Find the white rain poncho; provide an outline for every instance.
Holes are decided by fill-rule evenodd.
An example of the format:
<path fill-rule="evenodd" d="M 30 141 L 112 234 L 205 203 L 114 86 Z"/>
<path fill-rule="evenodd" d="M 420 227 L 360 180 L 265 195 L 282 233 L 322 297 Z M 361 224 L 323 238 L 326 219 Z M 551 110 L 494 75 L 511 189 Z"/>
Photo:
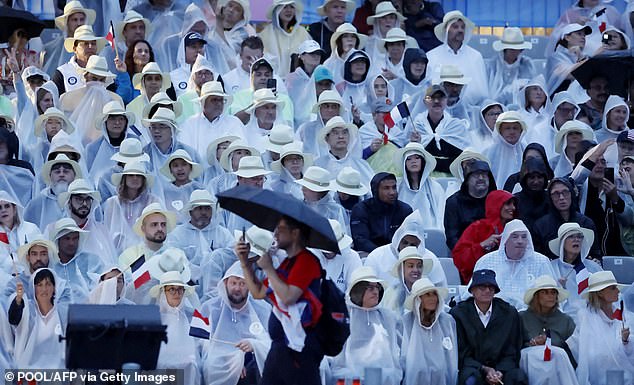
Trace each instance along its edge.
<path fill-rule="evenodd" d="M 249 145 L 253 147 L 261 153 L 265 152 L 267 147 L 268 139 L 271 129 L 267 129 L 260 127 L 257 119 L 255 115 L 255 110 L 253 110 L 249 122 L 244 127 L 244 137 Z M 282 116 L 282 108 L 278 105 L 276 108 L 277 113 L 275 122 L 272 124 L 276 125 L 280 124 L 287 125 L 292 125 L 292 122 L 285 121 Z"/>
<path fill-rule="evenodd" d="M 514 144 L 507 142 L 502 136 L 497 127 L 493 130 L 492 139 L 492 144 L 481 153 L 489 159 L 495 160 L 491 165 L 491 171 L 498 185 L 503 186 L 510 175 L 514 174 L 520 171 L 523 159 L 523 154 L 525 146 L 523 139 L 526 135 L 527 130 L 523 130 L 518 141 Z"/>
<path fill-rule="evenodd" d="M 429 327 L 422 325 L 419 310 L 421 303 L 420 297 L 414 300 L 414 310 L 403 315 L 403 338 L 400 359 L 404 372 L 403 385 L 417 385 L 421 384 L 450 385 L 456 384 L 458 375 L 458 345 L 455 322 L 453 317 L 443 311 L 443 303 L 439 296 L 438 306 L 436 310 L 434 322 Z"/>
<path fill-rule="evenodd" d="M 154 175 L 156 183 L 153 185 L 152 190 L 159 198 L 163 195 L 163 187 L 160 180 L 165 178 L 161 173 L 160 169 L 167 161 L 172 153 L 180 149 L 185 151 L 190 155 L 193 162 L 201 164 L 200 159 L 205 159 L 206 157 L 201 158 L 194 148 L 175 139 L 179 131 L 174 127 L 172 127 L 172 143 L 165 154 L 153 141 L 145 146 L 143 148 L 143 152 L 149 155 L 149 163 L 148 168 L 151 174 Z"/>
<path fill-rule="evenodd" d="M 353 105 L 360 110 L 362 121 L 367 121 L 372 119 L 371 112 L 369 108 L 366 84 L 372 80 L 369 72 L 371 64 L 371 61 L 363 51 L 355 50 L 348 57 L 344 65 L 343 81 L 336 84 L 336 89 L 340 94 L 346 111 L 352 111 L 352 107 Z M 350 63 L 360 58 L 361 56 L 367 60 L 366 65 L 368 67 L 364 79 L 358 82 L 353 82 L 351 73 L 350 72 Z"/>
<path fill-rule="evenodd" d="M 157 302 L 160 310 L 162 324 L 167 326 L 167 342 L 162 342 L 157 362 L 157 369 L 184 369 L 184 383 L 191 384 L 196 384 L 200 383 L 200 356 L 195 343 L 194 337 L 189 336 L 189 332 L 191 319 L 194 309 L 190 300 L 187 296 L 183 296 L 181 302 L 178 307 L 173 307 L 168 304 L 164 288 L 161 288 Z M 197 298 L 192 300 L 197 303 Z"/>
<path fill-rule="evenodd" d="M 445 111 L 441 120 L 435 130 L 432 129 L 428 119 L 428 112 L 426 111 L 416 116 L 413 121 L 413 126 L 411 120 L 408 121 L 404 130 L 402 130 L 397 126 L 393 127 L 389 134 L 389 138 L 400 145 L 404 145 L 409 142 L 409 138 L 415 129 L 421 136 L 421 144 L 426 147 L 433 141 L 435 141 L 436 147 L 440 150 L 440 140 L 443 140 L 452 145 L 460 149 L 464 149 L 471 145 L 467 126 L 469 122 L 451 117 L 447 111 Z"/>
<path fill-rule="evenodd" d="M 34 135 L 34 122 L 40 114 L 37 104 L 37 94 L 47 92 L 52 96 L 54 107 L 59 108 L 59 93 L 57 87 L 54 82 L 50 81 L 45 82 L 42 86 L 36 88 L 35 92 L 31 95 L 26 91 L 25 87 L 31 87 L 24 81 L 19 81 L 14 83 L 17 94 L 17 105 L 16 126 L 15 131 L 20 141 L 21 149 L 28 149 L 34 146 L 36 142 L 36 138 Z"/>
<path fill-rule="evenodd" d="M 399 283 L 399 278 L 392 276 L 391 271 L 394 264 L 398 259 L 399 252 L 398 247 L 400 242 L 405 236 L 410 235 L 415 237 L 421 241 L 417 248 L 420 255 L 433 260 L 433 266 L 428 275 L 429 279 L 437 286 L 447 287 L 447 280 L 438 257 L 432 252 L 425 248 L 424 220 L 417 209 L 405 219 L 401 225 L 395 232 L 390 244 L 381 246 L 372 251 L 367 257 L 364 262 L 364 266 L 370 266 L 374 268 L 379 278 L 385 280 L 389 286 L 395 285 Z"/>
<path fill-rule="evenodd" d="M 531 59 L 522 52 L 513 64 L 509 64 L 503 59 L 504 52 L 500 51 L 495 55 L 487 67 L 490 97 L 506 106 L 515 102 L 516 95 L 520 92 L 522 85 L 527 81 L 534 78 L 536 74 L 536 70 Z"/>
<path fill-rule="evenodd" d="M 544 148 L 549 159 L 553 159 L 556 154 L 554 147 L 554 140 L 557 132 L 561 127 L 558 128 L 554 127 L 554 116 L 555 112 L 560 105 L 564 103 L 569 103 L 573 105 L 575 109 L 574 116 L 576 116 L 579 111 L 577 104 L 572 95 L 568 92 L 558 92 L 553 98 L 546 119 L 540 119 L 535 121 L 533 126 L 529 126 L 527 121 L 527 126 L 529 128 L 521 140 L 526 144 L 535 143 L 541 144 Z M 488 158 L 492 160 L 496 158 Z"/>
<path fill-rule="evenodd" d="M 345 62 L 351 53 L 355 51 L 355 49 L 352 49 L 346 53 L 343 57 L 340 57 L 336 49 L 332 51 L 331 56 L 322 64 L 329 69 L 333 76 L 334 83 L 337 84 L 343 81 L 344 69 Z"/>
<path fill-rule="evenodd" d="M 624 326 L 632 329 L 631 317 L 625 317 L 624 322 L 616 319 L 609 319 L 602 310 L 596 310 L 587 306 L 578 311 L 575 333 L 565 342 L 567 342 L 578 364 L 576 372 L 579 384 L 610 385 L 606 381 L 606 371 L 611 370 L 623 370 L 625 379 L 624 384 L 634 384 L 634 348 L 631 335 L 629 344 L 623 345 L 621 337 L 621 330 Z M 613 309 L 616 310 L 616 304 L 613 304 Z"/>
<path fill-rule="evenodd" d="M 214 40 L 219 46 L 221 53 L 227 62 L 227 65 L 232 69 L 239 66 L 239 61 L 240 45 L 247 37 L 256 35 L 256 31 L 254 27 L 249 24 L 251 16 L 248 1 L 245 8 L 243 5 L 245 0 L 235 0 L 243 6 L 244 14 L 244 18 L 236 23 L 230 30 L 224 30 L 221 35 L 217 30 L 223 26 L 217 24 L 216 28 L 209 33 L 208 40 Z M 219 0 L 217 6 L 217 14 L 222 14 L 222 9 L 230 0 Z"/>
<path fill-rule="evenodd" d="M 19 200 L 3 190 L 0 190 L 0 201 L 12 203 L 16 206 L 16 223 L 11 230 L 0 225 L 0 233 L 5 233 L 8 239 L 9 243 L 0 242 L 0 269 L 11 275 L 14 271 L 12 259 L 17 257 L 18 248 L 26 243 L 35 235 L 41 233 L 36 225 L 23 219 L 23 208 Z"/>
<path fill-rule="evenodd" d="M 572 76 L 571 72 L 573 68 L 577 63 L 577 56 L 566 48 L 558 44 L 551 57 L 547 57 L 545 73 L 547 76 L 546 87 L 550 94 L 552 94 L 567 80 Z M 570 85 L 566 89 L 572 88 Z M 574 79 L 573 83 L 577 81 Z"/>
<path fill-rule="evenodd" d="M 120 253 L 127 248 L 141 241 L 139 237 L 132 229 L 134 224 L 146 206 L 152 203 L 160 203 L 159 198 L 145 189 L 138 197 L 131 201 L 123 200 L 117 195 L 110 197 L 104 204 L 104 223 L 108 230 L 116 252 Z"/>
<path fill-rule="evenodd" d="M 304 203 L 309 207 L 326 218 L 334 220 L 341 224 L 344 228 L 345 233 L 350 234 L 349 223 L 345 221 L 346 215 L 344 208 L 338 203 L 334 199 L 332 194 L 329 191 L 324 197 L 317 201 L 313 202 L 306 202 L 304 199 Z"/>
<path fill-rule="evenodd" d="M 21 205 L 25 206 L 29 204 L 33 196 L 33 191 L 35 179 L 34 175 L 32 174 L 30 170 L 24 168 L 7 165 L 0 165 L 0 189 L 8 192 L 12 196 L 17 197 Z"/>
<path fill-rule="evenodd" d="M 481 106 L 478 111 L 472 118 L 471 129 L 472 140 L 474 145 L 478 148 L 486 149 L 493 144 L 493 133 L 494 129 L 489 128 L 484 117 L 485 110 L 493 106 L 499 106 L 504 113 L 505 109 L 505 105 L 491 99 L 486 99 Z"/>
<path fill-rule="evenodd" d="M 240 120 L 234 116 L 229 114 L 225 111 L 219 116 L 211 122 L 206 118 L 203 112 L 188 119 L 181 125 L 178 138 L 181 142 L 193 148 L 197 157 L 201 159 L 207 159 L 207 151 L 210 144 L 215 140 L 221 137 L 228 136 L 238 136 L 246 140 L 244 126 Z M 193 156 L 195 153 L 189 153 Z"/>
<path fill-rule="evenodd" d="M 70 289 L 72 303 L 82 303 L 86 302 L 92 289 L 98 284 L 99 275 L 104 269 L 104 265 L 100 257 L 96 254 L 79 249 L 73 258 L 68 263 L 63 263 L 59 260 L 49 263 L 49 268 L 55 272 L 57 276 L 63 278 L 67 283 Z"/>
<path fill-rule="evenodd" d="M 519 112 L 527 126 L 533 128 L 544 121 L 548 120 L 551 116 L 550 98 L 548 96 L 548 90 L 546 87 L 546 81 L 542 73 L 523 85 L 520 89 L 512 103 L 519 106 Z M 532 107 L 528 106 L 528 97 L 527 99 L 528 88 L 533 86 L 541 88 L 541 89 L 546 96 L 544 105 L 537 110 Z"/>
<path fill-rule="evenodd" d="M 315 160 L 315 165 L 323 168 L 329 171 L 333 175 L 338 175 L 341 170 L 345 167 L 351 167 L 358 171 L 361 175 L 361 183 L 366 186 L 369 186 L 371 180 L 375 173 L 368 163 L 359 156 L 351 153 L 354 150 L 349 150 L 344 158 L 338 159 L 329 152 Z M 350 143 L 349 148 L 355 148 L 355 143 Z"/>
<path fill-rule="evenodd" d="M 112 82 L 90 81 L 80 88 L 65 93 L 61 96 L 60 101 L 61 108 L 67 115 L 76 128 L 74 135 L 80 139 L 83 147 L 99 138 L 101 131 L 95 130 L 94 121 L 96 111 L 102 111 L 104 105 L 112 101 L 117 101 L 122 105 L 124 104 L 120 96 L 106 89 L 106 87 Z"/>
<path fill-rule="evenodd" d="M 535 280 L 542 275 L 547 275 L 557 279 L 553 270 L 549 259 L 543 255 L 534 251 L 532 237 L 527 228 L 521 220 L 513 220 L 507 223 L 501 235 L 500 248 L 485 255 L 477 261 L 474 270 L 490 269 L 496 273 L 496 278 L 500 291 L 497 296 L 510 304 L 520 311 L 526 309 L 526 305 L 523 300 L 525 291 L 533 286 Z M 505 251 L 507 242 L 514 232 L 526 232 L 527 242 L 523 256 L 518 260 L 512 260 L 508 258 Z"/>
<path fill-rule="evenodd" d="M 406 171 L 406 160 L 408 156 L 416 154 L 423 157 L 418 151 L 409 151 L 404 154 L 401 168 L 402 176 L 397 184 L 398 194 L 398 199 L 417 209 L 423 219 L 422 225 L 424 229 L 439 229 L 444 230 L 445 194 L 444 188 L 435 180 L 430 177 L 436 162 L 430 162 L 430 159 L 423 159 L 424 165 L 419 183 L 419 188 L 415 190 L 411 186 L 407 177 L 408 171 Z"/>
<path fill-rule="evenodd" d="M 270 189 L 274 191 L 290 194 L 297 199 L 303 200 L 302 186 L 296 183 L 295 184 L 295 179 L 288 170 L 283 166 L 278 174 L 272 174 L 270 177 Z"/>
<path fill-rule="evenodd" d="M 223 248 L 233 247 L 235 240 L 230 232 L 219 224 L 215 214 L 209 225 L 201 230 L 194 226 L 188 221 L 176 227 L 170 234 L 168 241 L 169 245 L 180 249 L 184 251 L 190 263 L 200 266 L 210 253 L 216 249 Z M 187 216 L 189 220 L 189 212 Z"/>
<path fill-rule="evenodd" d="M 399 340 L 396 317 L 392 311 L 383 307 L 379 304 L 372 308 L 364 308 L 352 303 L 347 296 L 347 302 L 350 320 L 350 334 L 341 353 L 331 361 L 331 371 L 334 379 L 360 377 L 364 376 L 365 368 L 374 367 L 382 369 L 382 379 L 378 382 L 384 385 L 399 385 L 402 378 L 402 373 L 399 361 Z"/>
<path fill-rule="evenodd" d="M 303 149 L 304 153 L 309 153 L 314 155 L 318 155 L 322 153 L 326 153 L 327 149 L 323 142 L 319 143 L 318 138 L 319 132 L 324 128 L 325 124 L 318 110 L 317 115 L 317 119 L 305 123 L 298 127 L 295 138 L 303 143 Z M 344 110 L 343 106 L 340 110 Z"/>
<path fill-rule="evenodd" d="M 65 343 L 59 341 L 59 337 L 64 334 L 65 328 L 67 306 L 70 301 L 69 297 L 55 294 L 62 293 L 61 286 L 62 280 L 58 279 L 53 271 L 55 282 L 54 306 L 47 315 L 41 314 L 39 307 L 33 296 L 27 294 L 26 286 L 23 297 L 24 305 L 21 319 L 18 325 L 14 327 L 15 338 L 14 355 L 16 368 L 29 369 L 62 369 L 66 366 L 64 361 L 65 353 Z M 31 293 L 35 293 L 34 279 L 38 272 L 46 269 L 39 269 L 31 275 L 29 284 Z M 15 298 L 15 291 L 8 301 L 12 302 Z"/>
<path fill-rule="evenodd" d="M 161 177 L 157 179 L 157 183 L 161 183 L 162 196 L 162 200 L 167 210 L 174 212 L 176 215 L 178 224 L 184 223 L 189 219 L 188 215 L 181 212 L 181 211 L 186 205 L 192 192 L 199 189 L 204 189 L 204 185 L 196 180 L 190 182 L 181 186 L 176 186 L 175 184 L 168 182 L 162 174 Z"/>
<path fill-rule="evenodd" d="M 362 263 L 358 253 L 349 246 L 341 250 L 340 249 L 340 254 L 336 254 L 333 258 L 327 258 L 322 251 L 315 249 L 309 249 L 313 254 L 317 256 L 322 267 L 326 272 L 327 277 L 333 281 L 339 290 L 343 293 L 347 293 L 351 280 L 351 276 L 353 271 L 362 266 Z"/>
<path fill-rule="evenodd" d="M 13 331 L 8 321 L 7 309 L 4 303 L 4 298 L 2 298 L 0 304 L 0 370 L 5 370 L 16 367 L 14 363 L 13 355 L 14 339 Z M 0 271 L 0 286 L 6 288 L 8 283 L 13 277 Z"/>
<path fill-rule="evenodd" d="M 608 139 L 616 139 L 621 132 L 625 130 L 630 130 L 627 126 L 627 117 L 623 127 L 608 127 L 608 115 L 611 110 L 618 107 L 624 107 L 627 111 L 626 116 L 629 117 L 630 111 L 629 107 L 625 101 L 619 96 L 615 95 L 610 95 L 607 100 L 604 108 L 603 117 L 600 129 L 595 132 L 597 142 L 600 143 Z M 606 161 L 609 167 L 619 167 L 618 156 L 618 145 L 615 143 L 609 146 L 604 155 Z"/>
<path fill-rule="evenodd" d="M 54 195 L 50 187 L 47 186 L 36 195 L 29 203 L 26 207 L 24 213 L 24 220 L 31 222 L 38 226 L 40 230 L 44 231 L 49 224 L 54 222 L 61 218 L 63 214 L 58 202 L 58 197 Z"/>
<path fill-rule="evenodd" d="M 525 348 L 521 350 L 520 367 L 527 375 L 530 384 L 565 385 L 579 385 L 576 375 L 565 350 L 557 346 L 551 346 L 551 359 L 548 361 L 544 361 L 544 345 L 538 345 Z"/>
<path fill-rule="evenodd" d="M 294 71 L 287 75 L 286 79 L 287 93 L 293 104 L 294 118 L 294 126 L 298 127 L 302 124 L 311 120 L 312 115 L 312 107 L 317 103 L 317 99 L 315 83 L 315 75 L 316 69 L 310 77 L 300 66 Z"/>
<path fill-rule="evenodd" d="M 560 250 L 558 254 L 560 257 L 550 261 L 556 279 L 564 289 L 568 290 L 569 296 L 560 306 L 560 310 L 576 320 L 576 316 L 579 310 L 585 307 L 586 302 L 578 293 L 578 285 L 576 277 L 576 272 L 573 265 L 564 261 L 563 257 L 564 253 L 563 249 L 566 236 L 564 241 L 560 242 Z M 583 264 L 589 273 L 592 274 L 602 270 L 601 266 L 588 258 L 591 245 L 588 239 L 584 238 L 581 245 L 581 252 L 579 258 L 579 263 Z M 564 282 L 562 286 L 562 279 Z M 572 235 L 573 233 L 568 234 Z"/>
<path fill-rule="evenodd" d="M 234 385 L 239 381 L 242 370 L 245 365 L 245 353 L 235 346 L 239 342 L 244 340 L 249 342 L 253 348 L 253 354 L 261 375 L 270 346 L 271 341 L 267 331 L 269 317 L 271 313 L 271 307 L 264 301 L 255 300 L 249 296 L 243 307 L 238 310 L 232 307 L 228 297 L 225 283 L 228 278 L 232 276 L 244 279 L 242 271 L 238 261 L 228 269 L 223 278 L 217 285 L 218 296 L 204 303 L 201 311 L 203 315 L 209 317 L 211 331 L 209 340 L 204 347 L 203 360 L 203 368 L 204 384 L 209 385 Z"/>
<path fill-rule="evenodd" d="M 282 4 L 275 7 L 272 12 L 272 19 L 270 24 L 266 25 L 259 35 L 263 41 L 265 54 L 270 57 L 276 71 L 283 79 L 289 74 L 291 65 L 291 54 L 296 53 L 298 48 L 303 41 L 312 39 L 306 30 L 301 26 L 302 16 L 302 8 L 301 3 L 294 2 L 296 24 L 292 27 L 290 32 L 285 31 L 281 26 L 279 20 L 279 16 L 286 4 Z"/>
<path fill-rule="evenodd" d="M 225 191 L 237 185 L 237 177 L 234 173 L 230 172 L 225 172 L 210 180 L 207 185 L 207 189 L 214 195 L 221 192 Z"/>

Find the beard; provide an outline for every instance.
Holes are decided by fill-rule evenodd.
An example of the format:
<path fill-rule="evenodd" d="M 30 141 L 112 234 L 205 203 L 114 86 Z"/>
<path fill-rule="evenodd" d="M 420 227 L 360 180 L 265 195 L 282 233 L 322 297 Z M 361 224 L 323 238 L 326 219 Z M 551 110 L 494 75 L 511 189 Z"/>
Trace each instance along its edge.
<path fill-rule="evenodd" d="M 54 195 L 59 196 L 62 192 L 66 192 L 68 190 L 69 182 L 64 181 L 60 181 L 58 182 L 57 182 L 51 186 L 51 189 Z"/>
<path fill-rule="evenodd" d="M 75 208 L 72 204 L 68 206 L 70 206 L 71 212 L 73 215 L 83 220 L 87 218 L 91 211 L 91 208 L 85 208 L 79 207 L 81 208 Z"/>
<path fill-rule="evenodd" d="M 235 305 L 239 305 L 243 303 L 247 299 L 247 295 L 242 295 L 241 293 L 237 292 L 232 293 L 228 292 L 227 295 L 230 302 Z"/>
<path fill-rule="evenodd" d="M 166 239 L 166 233 L 160 231 L 152 235 L 146 236 L 146 239 L 151 242 L 159 243 L 163 243 Z"/>

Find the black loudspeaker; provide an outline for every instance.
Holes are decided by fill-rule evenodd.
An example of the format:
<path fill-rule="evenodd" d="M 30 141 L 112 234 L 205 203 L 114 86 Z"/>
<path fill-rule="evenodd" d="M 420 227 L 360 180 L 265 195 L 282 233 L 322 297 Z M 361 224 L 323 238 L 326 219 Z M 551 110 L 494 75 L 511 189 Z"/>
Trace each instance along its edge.
<path fill-rule="evenodd" d="M 71 369 L 109 369 L 120 370 L 124 363 L 136 363 L 140 365 L 142 370 L 155 370 L 161 343 L 167 341 L 166 326 L 162 325 L 158 306 L 154 305 L 70 305 L 68 313 L 68 324 L 66 330 L 66 368 Z"/>

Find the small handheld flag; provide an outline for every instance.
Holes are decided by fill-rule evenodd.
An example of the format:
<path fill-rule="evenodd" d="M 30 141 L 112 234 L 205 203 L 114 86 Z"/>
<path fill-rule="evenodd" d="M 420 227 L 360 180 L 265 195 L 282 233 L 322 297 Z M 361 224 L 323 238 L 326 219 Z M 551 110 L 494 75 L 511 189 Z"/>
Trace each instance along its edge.
<path fill-rule="evenodd" d="M 551 348 L 551 336 L 550 329 L 546 330 L 546 339 L 544 351 L 544 355 L 543 360 L 546 361 L 550 361 L 552 353 Z"/>
<path fill-rule="evenodd" d="M 130 265 L 134 286 L 136 290 L 151 279 L 150 273 L 145 266 L 144 268 L 145 262 L 145 255 L 143 254 L 135 261 Z"/>
<path fill-rule="evenodd" d="M 394 127 L 398 123 L 410 116 L 410 112 L 406 101 L 403 101 L 393 108 L 389 113 L 384 115 L 384 123 L 390 128 Z"/>
<path fill-rule="evenodd" d="M 590 274 L 583 263 L 579 263 L 573 268 L 576 272 L 576 280 L 578 287 L 578 294 L 580 294 L 588 287 Z"/>
<path fill-rule="evenodd" d="M 205 339 L 210 339 L 210 329 L 209 318 L 203 317 L 199 311 L 195 310 L 193 314 L 192 319 L 190 326 L 189 335 L 193 337 Z"/>
<path fill-rule="evenodd" d="M 114 52 L 115 48 L 115 40 L 114 29 L 112 21 L 110 21 L 110 26 L 107 34 L 105 37 L 105 38 L 111 46 Z"/>

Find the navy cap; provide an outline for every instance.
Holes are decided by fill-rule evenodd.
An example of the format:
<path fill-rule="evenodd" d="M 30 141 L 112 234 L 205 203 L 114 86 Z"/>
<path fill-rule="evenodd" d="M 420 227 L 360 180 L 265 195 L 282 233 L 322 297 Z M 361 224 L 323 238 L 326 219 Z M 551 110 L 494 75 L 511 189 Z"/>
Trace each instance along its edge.
<path fill-rule="evenodd" d="M 617 137 L 616 142 L 619 143 L 634 143 L 634 130 L 623 130 Z"/>
<path fill-rule="evenodd" d="M 498 293 L 501 291 L 496 281 L 496 273 L 492 270 L 487 269 L 478 270 L 473 272 L 472 280 L 468 290 L 471 291 L 472 287 L 490 285 L 495 287 L 495 292 Z"/>
<path fill-rule="evenodd" d="M 190 46 L 198 42 L 202 42 L 203 44 L 207 44 L 207 42 L 199 33 L 195 32 L 190 32 L 185 36 L 184 41 L 185 46 Z"/>

